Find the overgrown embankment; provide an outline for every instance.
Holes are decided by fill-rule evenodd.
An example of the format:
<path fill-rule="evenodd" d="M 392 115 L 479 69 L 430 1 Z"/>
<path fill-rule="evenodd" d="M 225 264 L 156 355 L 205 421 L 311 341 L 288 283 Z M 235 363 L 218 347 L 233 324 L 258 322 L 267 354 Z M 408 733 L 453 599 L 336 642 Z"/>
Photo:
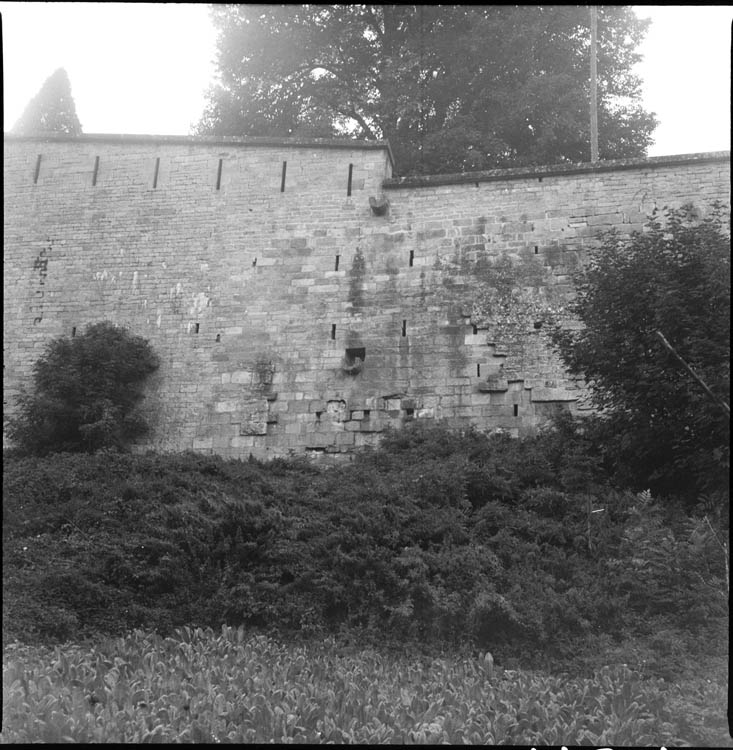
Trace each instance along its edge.
<path fill-rule="evenodd" d="M 608 485 L 583 439 L 567 427 L 530 440 L 417 428 L 389 435 L 378 450 L 362 453 L 347 465 L 326 469 L 301 461 L 241 462 L 200 455 L 57 454 L 42 458 L 6 457 L 4 477 L 4 540 L 3 635 L 6 642 L 51 643 L 143 627 L 165 634 L 182 625 L 221 627 L 222 623 L 282 634 L 358 633 L 360 641 L 399 646 L 422 644 L 489 650 L 506 666 L 524 664 L 587 668 L 620 661 L 670 678 L 707 644 L 711 655 L 723 647 L 727 610 L 725 566 L 708 521 Z"/>
<path fill-rule="evenodd" d="M 581 681 L 606 664 L 616 672 L 596 673 L 589 685 L 613 702 L 618 691 L 631 696 L 618 714 L 623 740 L 650 732 L 698 744 L 720 744 L 726 736 L 723 702 L 727 646 L 727 601 L 724 520 L 610 486 L 590 445 L 568 424 L 528 441 L 419 427 L 388 435 L 379 449 L 360 453 L 351 463 L 325 469 L 303 461 L 241 462 L 200 455 L 54 454 L 41 459 L 6 456 L 3 486 L 3 616 L 8 696 L 14 731 L 93 739 L 99 734 L 122 741 L 214 731 L 210 722 L 169 715 L 141 722 L 132 695 L 143 675 L 98 688 L 131 715 L 127 729 L 114 728 L 74 687 L 88 659 L 97 660 L 96 680 L 116 669 L 142 646 L 188 650 L 184 627 L 245 626 L 227 648 L 237 650 L 246 632 L 265 634 L 292 649 L 306 648 L 305 663 L 319 664 L 311 649 L 333 633 L 334 647 L 350 649 L 349 673 L 369 673 L 369 644 L 386 657 L 386 672 L 375 671 L 373 685 L 404 683 L 390 672 L 400 659 L 447 657 L 446 669 L 469 691 L 476 658 L 489 649 L 502 669 L 547 669 Z M 573 697 L 562 721 L 577 723 L 577 732 L 541 711 L 557 680 L 520 671 L 509 681 L 483 683 L 475 700 L 530 690 L 539 698 L 508 719 L 503 736 L 534 742 L 570 735 L 597 743 L 611 741 L 603 723 L 581 720 Z M 411 697 L 410 722 L 376 704 L 371 737 L 403 736 L 414 742 L 457 737 L 447 722 L 435 729 L 433 698 L 417 705 Z M 300 712 L 300 734 L 347 738 L 365 723 L 331 707 L 326 689 L 309 725 Z M 213 680 L 193 692 L 205 713 L 229 694 L 214 678 L 222 672 L 218 660 L 207 657 L 196 662 Z M 245 738 L 281 737 L 277 715 L 256 715 Z M 51 705 L 82 701 L 57 727 Z M 212 631 L 198 631 L 202 648 L 220 652 Z M 497 738 L 482 718 L 468 738 Z M 171 692 L 167 677 L 159 695 L 153 690 L 146 700 L 165 702 Z M 251 711 L 275 711 L 275 692 Z M 454 716 L 442 700 L 440 717 Z M 122 636 L 118 649 L 105 635 Z M 49 645 L 69 642 L 50 654 Z M 465 715 L 453 717 L 465 729 Z"/>

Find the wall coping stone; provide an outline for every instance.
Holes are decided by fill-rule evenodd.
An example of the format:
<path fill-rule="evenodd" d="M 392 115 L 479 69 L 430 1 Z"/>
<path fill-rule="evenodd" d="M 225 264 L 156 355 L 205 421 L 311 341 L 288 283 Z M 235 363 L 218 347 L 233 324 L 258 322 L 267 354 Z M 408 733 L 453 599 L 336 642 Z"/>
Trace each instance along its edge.
<path fill-rule="evenodd" d="M 4 133 L 5 142 L 19 141 L 92 143 L 96 142 L 160 144 L 183 145 L 199 145 L 241 147 L 281 146 L 295 148 L 306 148 L 386 150 L 392 167 L 394 170 L 394 158 L 389 141 L 370 141 L 344 138 L 340 139 L 289 137 L 221 136 L 196 136 L 170 135 L 86 133 L 78 136 L 51 133 L 47 134 L 25 135 L 10 133 Z"/>
<path fill-rule="evenodd" d="M 711 152 L 601 161 L 593 163 L 587 162 L 488 170 L 462 173 L 386 178 L 381 185 L 385 189 L 413 188 L 472 183 L 518 179 L 588 173 L 599 173 L 644 168 L 662 168 L 695 163 L 730 162 L 730 151 Z"/>

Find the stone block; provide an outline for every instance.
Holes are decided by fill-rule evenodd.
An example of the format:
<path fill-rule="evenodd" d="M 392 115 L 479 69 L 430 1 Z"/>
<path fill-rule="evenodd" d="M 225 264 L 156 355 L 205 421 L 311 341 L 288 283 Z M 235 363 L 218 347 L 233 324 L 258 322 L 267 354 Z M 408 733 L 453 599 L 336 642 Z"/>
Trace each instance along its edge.
<path fill-rule="evenodd" d="M 562 388 L 542 388 L 536 387 L 531 389 L 531 402 L 570 402 L 578 400 L 579 394 L 577 390 L 570 391 Z"/>

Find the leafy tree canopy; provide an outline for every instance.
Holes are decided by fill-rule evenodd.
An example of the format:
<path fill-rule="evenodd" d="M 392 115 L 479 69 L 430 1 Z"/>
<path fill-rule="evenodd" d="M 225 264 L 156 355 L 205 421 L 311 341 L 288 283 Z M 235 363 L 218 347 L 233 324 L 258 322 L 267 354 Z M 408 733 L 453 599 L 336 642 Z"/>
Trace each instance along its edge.
<path fill-rule="evenodd" d="M 389 140 L 402 174 L 435 173 L 589 160 L 589 106 L 590 16 L 587 6 L 525 6 L 307 5 L 215 5 L 211 13 L 218 32 L 219 83 L 210 91 L 209 104 L 196 130 L 201 135 L 340 136 Z M 640 103 L 640 81 L 632 72 L 648 22 L 637 18 L 629 6 L 603 6 L 598 11 L 598 58 L 599 144 L 601 159 L 644 156 L 656 123 L 654 116 L 644 111 Z"/>
<path fill-rule="evenodd" d="M 143 384 L 146 377 L 158 368 L 159 360 L 147 341 L 109 322 L 88 325 L 84 333 L 75 337 L 60 337 L 51 341 L 33 368 L 33 392 L 20 395 L 18 415 L 9 421 L 8 434 L 21 451 L 39 455 L 63 451 L 91 451 L 106 447 L 121 447 L 149 430 L 137 406 L 144 396 Z"/>
<path fill-rule="evenodd" d="M 556 328 L 553 336 L 566 367 L 589 382 L 593 400 L 604 415 L 599 432 L 618 471 L 641 488 L 645 486 L 663 494 L 684 496 L 694 502 L 700 493 L 727 494 L 729 461 L 729 416 L 719 402 L 729 403 L 730 383 L 730 239 L 721 204 L 716 204 L 707 217 L 699 221 L 692 206 L 653 215 L 644 231 L 624 240 L 614 233 L 608 234 L 576 277 L 577 295 L 570 309 L 585 326 L 581 331 Z M 666 347 L 656 332 L 660 332 L 709 387 L 716 399 L 712 399 Z"/>
<path fill-rule="evenodd" d="M 71 92 L 70 82 L 67 73 L 63 68 L 59 68 L 47 79 L 36 96 L 30 101 L 22 115 L 13 128 L 13 132 L 22 135 L 34 135 L 50 133 L 60 133 L 74 135 L 80 135 L 82 131 Z"/>

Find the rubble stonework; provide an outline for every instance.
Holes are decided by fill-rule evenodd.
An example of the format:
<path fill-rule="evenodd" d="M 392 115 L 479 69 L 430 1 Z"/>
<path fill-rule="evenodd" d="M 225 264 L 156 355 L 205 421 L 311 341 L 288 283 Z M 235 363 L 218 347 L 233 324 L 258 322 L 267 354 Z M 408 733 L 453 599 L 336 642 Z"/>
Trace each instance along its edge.
<path fill-rule="evenodd" d="M 376 441 L 387 426 L 425 419 L 525 435 L 561 408 L 581 413 L 588 403 L 582 384 L 568 377 L 546 339 L 549 320 L 564 319 L 564 305 L 572 292 L 571 275 L 601 231 L 613 228 L 624 234 L 640 229 L 652 209 L 692 203 L 704 212 L 714 199 L 729 203 L 730 170 L 728 153 L 400 179 L 392 178 L 392 160 L 387 144 L 346 141 L 128 136 L 25 138 L 5 135 L 4 399 L 7 418 L 21 385 L 29 383 L 32 365 L 51 338 L 109 319 L 150 340 L 162 363 L 149 383 L 145 406 L 154 430 L 146 447 L 162 450 L 193 450 L 233 457 L 347 453 Z"/>

